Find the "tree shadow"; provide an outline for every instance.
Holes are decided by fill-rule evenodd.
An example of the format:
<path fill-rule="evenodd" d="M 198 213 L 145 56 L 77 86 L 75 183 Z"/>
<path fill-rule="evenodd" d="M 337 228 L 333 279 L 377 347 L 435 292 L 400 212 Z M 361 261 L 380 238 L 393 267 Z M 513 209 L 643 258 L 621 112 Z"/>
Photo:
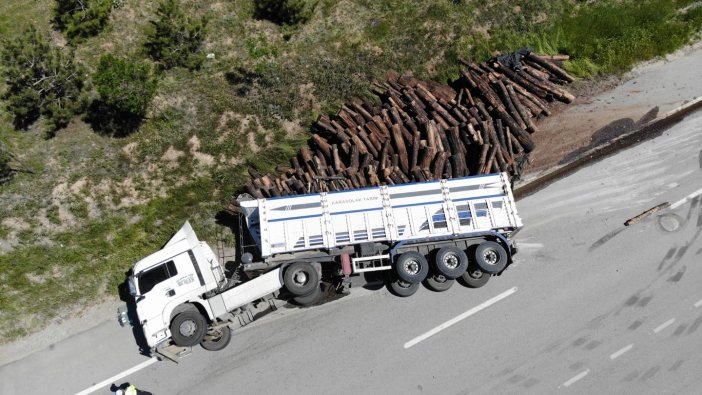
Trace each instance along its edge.
<path fill-rule="evenodd" d="M 106 104 L 100 100 L 94 100 L 89 106 L 83 121 L 89 124 L 94 131 L 100 134 L 119 138 L 126 137 L 137 130 L 143 122 L 143 118 L 132 113 L 118 110 Z"/>

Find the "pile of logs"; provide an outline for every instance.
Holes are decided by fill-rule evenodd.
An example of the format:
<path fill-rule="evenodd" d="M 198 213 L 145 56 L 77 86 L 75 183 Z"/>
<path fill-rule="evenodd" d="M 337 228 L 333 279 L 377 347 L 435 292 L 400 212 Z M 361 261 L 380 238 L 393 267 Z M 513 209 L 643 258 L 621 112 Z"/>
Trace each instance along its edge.
<path fill-rule="evenodd" d="M 462 61 L 461 77 L 449 85 L 389 73 L 386 82 L 374 84 L 373 91 L 380 99 L 380 103 L 373 106 L 355 99 L 346 104 L 333 116 L 322 115 L 314 124 L 312 138 L 290 162 L 291 166 L 278 166 L 278 176 L 259 174 L 254 168 L 248 168 L 251 178 L 246 185 L 247 192 L 256 198 L 284 196 L 329 190 L 338 190 L 448 178 L 504 171 L 517 179 L 534 145 L 531 135 L 537 131 L 536 120 L 550 114 L 549 103 L 555 101 L 571 102 L 575 97 L 560 86 L 572 82 L 573 78 L 564 71 L 561 63 L 567 56 L 539 56 L 528 52 L 512 66 L 494 59 L 479 64 Z"/>

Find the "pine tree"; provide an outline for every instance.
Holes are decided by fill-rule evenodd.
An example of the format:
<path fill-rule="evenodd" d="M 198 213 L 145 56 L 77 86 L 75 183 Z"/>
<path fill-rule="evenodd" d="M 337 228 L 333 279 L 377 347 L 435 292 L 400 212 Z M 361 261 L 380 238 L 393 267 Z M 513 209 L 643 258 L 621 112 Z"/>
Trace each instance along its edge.
<path fill-rule="evenodd" d="M 71 44 L 77 43 L 88 37 L 94 36 L 98 34 L 107 26 L 110 14 L 113 7 L 113 0 L 56 0 L 53 22 L 55 27 L 64 33 Z"/>
<path fill-rule="evenodd" d="M 144 45 L 150 57 L 161 64 L 164 69 L 169 69 L 175 67 L 185 67 L 191 70 L 199 69 L 205 58 L 202 48 L 207 25 L 207 17 L 196 19 L 185 16 L 177 0 L 164 0 L 157 9 L 158 20 L 150 21 L 150 28 L 147 33 L 147 39 Z"/>
<path fill-rule="evenodd" d="M 89 121 L 96 130 L 109 133 L 113 135 L 126 135 L 138 127 L 146 112 L 156 90 L 157 82 L 150 65 L 142 62 L 118 58 L 108 53 L 101 58 L 93 78 L 96 89 L 99 95 L 99 99 L 91 105 Z"/>
<path fill-rule="evenodd" d="M 53 136 L 57 130 L 66 127 L 73 116 L 82 112 L 85 108 L 86 100 L 85 89 L 85 71 L 74 59 L 73 51 L 54 47 L 32 26 L 16 39 L 4 40 L 0 53 L 7 89 L 2 98 L 6 100 L 8 110 L 14 115 L 15 128 L 26 128 L 35 122 L 40 116 L 44 116 L 50 125 L 48 136 Z"/>
<path fill-rule="evenodd" d="M 156 87 L 156 80 L 152 72 L 151 66 L 146 63 L 117 58 L 109 54 L 101 58 L 96 72 L 92 78 L 102 101 L 107 105 L 121 112 L 128 113 L 139 117 L 143 117 L 154 95 Z"/>

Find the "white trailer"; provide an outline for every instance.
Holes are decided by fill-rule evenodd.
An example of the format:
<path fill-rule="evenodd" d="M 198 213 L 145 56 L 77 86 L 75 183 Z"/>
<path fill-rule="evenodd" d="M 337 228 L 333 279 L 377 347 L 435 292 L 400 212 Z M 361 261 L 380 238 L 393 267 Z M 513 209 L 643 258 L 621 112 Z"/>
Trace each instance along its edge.
<path fill-rule="evenodd" d="M 153 353 L 168 345 L 187 347 L 199 344 L 210 350 L 221 349 L 229 343 L 231 323 L 244 323 L 252 318 L 251 310 L 258 307 L 275 308 L 271 298 L 286 295 L 303 305 L 316 302 L 325 283 L 328 289 L 342 289 L 348 277 L 374 271 L 387 271 L 388 288 L 398 296 L 411 296 L 423 281 L 433 291 L 447 290 L 457 279 L 469 288 L 483 286 L 492 275 L 499 275 L 511 262 L 516 249 L 512 238 L 522 226 L 506 173 L 445 180 L 255 200 L 241 195 L 237 200 L 241 223 L 239 253 L 235 268 L 228 273 L 207 244 L 198 240 L 188 223 L 159 251 L 136 263 L 129 279 L 130 290 L 136 302 L 136 310 L 148 345 Z"/>

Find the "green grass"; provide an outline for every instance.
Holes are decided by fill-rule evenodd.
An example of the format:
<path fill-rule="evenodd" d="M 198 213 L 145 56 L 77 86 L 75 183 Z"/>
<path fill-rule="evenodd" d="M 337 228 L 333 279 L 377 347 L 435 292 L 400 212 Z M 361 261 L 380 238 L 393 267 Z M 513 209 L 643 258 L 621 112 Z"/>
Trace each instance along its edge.
<path fill-rule="evenodd" d="M 35 174 L 19 174 L 0 190 L 0 236 L 19 244 L 11 251 L 0 254 L 0 332 L 6 342 L 41 327 L 63 310 L 88 304 L 105 295 L 114 295 L 128 268 L 138 259 L 158 249 L 187 218 L 203 239 L 215 242 L 221 237 L 221 228 L 214 224 L 214 215 L 246 181 L 246 164 L 268 173 L 293 156 L 309 136 L 311 122 L 320 114 L 334 112 L 351 97 L 374 100 L 368 87 L 390 69 L 441 82 L 458 77 L 457 59 L 484 60 L 494 54 L 528 46 L 545 53 L 566 53 L 572 56 L 566 66 L 573 74 L 583 77 L 625 72 L 638 62 L 672 52 L 696 37 L 702 24 L 702 8 L 693 1 L 669 0 L 630 1 L 520 0 L 407 1 L 403 0 L 310 0 L 311 18 L 304 24 L 283 27 L 266 20 L 255 20 L 253 3 L 249 0 L 183 2 L 188 15 L 211 17 L 204 51 L 215 55 L 194 72 L 176 68 L 161 73 L 156 95 L 139 130 L 121 139 L 97 134 L 78 119 L 51 140 L 44 140 L 41 122 L 22 132 L 13 130 L 9 113 L 0 105 L 0 138 Z M 77 46 L 76 57 L 92 72 L 103 53 L 146 59 L 142 46 L 145 29 L 156 8 L 157 1 L 124 0 L 122 7 L 113 10 L 108 28 Z M 11 37 L 33 22 L 59 46 L 66 40 L 49 25 L 53 0 L 39 0 L 19 5 L 9 2 L 0 6 L 0 35 Z M 195 136 L 200 143 L 198 155 L 210 155 L 213 164 L 201 166 L 190 149 Z M 172 161 L 163 155 L 168 151 L 181 156 Z"/>
<path fill-rule="evenodd" d="M 629 70 L 636 63 L 665 55 L 689 42 L 691 38 L 698 34 L 702 25 L 702 10 L 698 2 L 686 0 L 653 0 L 651 1 L 603 1 L 565 15 L 550 25 L 537 26 L 520 33 L 510 29 L 499 29 L 493 38 L 487 42 L 486 49 L 497 49 L 522 46 L 531 46 L 540 52 L 553 54 L 558 53 L 570 54 L 572 61 L 567 64 L 568 70 L 579 77 L 589 77 L 606 74 L 619 74 Z M 681 11 L 687 6 L 693 6 L 688 11 Z"/>

